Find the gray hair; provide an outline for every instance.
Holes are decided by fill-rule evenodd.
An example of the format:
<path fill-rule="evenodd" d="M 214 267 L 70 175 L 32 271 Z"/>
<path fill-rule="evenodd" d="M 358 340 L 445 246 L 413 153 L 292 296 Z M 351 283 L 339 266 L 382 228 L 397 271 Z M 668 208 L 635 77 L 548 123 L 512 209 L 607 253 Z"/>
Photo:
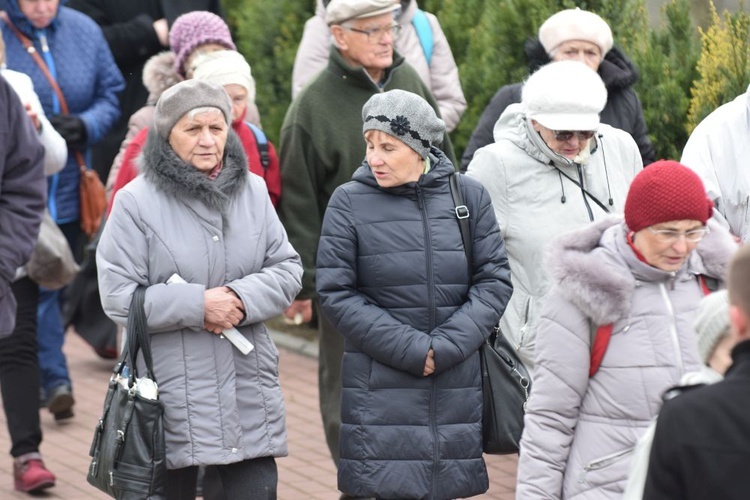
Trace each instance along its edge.
<path fill-rule="evenodd" d="M 223 111 L 217 107 L 211 106 L 204 106 L 202 107 L 194 108 L 187 113 L 188 118 L 192 120 L 199 114 L 206 113 L 218 113 L 223 116 Z"/>

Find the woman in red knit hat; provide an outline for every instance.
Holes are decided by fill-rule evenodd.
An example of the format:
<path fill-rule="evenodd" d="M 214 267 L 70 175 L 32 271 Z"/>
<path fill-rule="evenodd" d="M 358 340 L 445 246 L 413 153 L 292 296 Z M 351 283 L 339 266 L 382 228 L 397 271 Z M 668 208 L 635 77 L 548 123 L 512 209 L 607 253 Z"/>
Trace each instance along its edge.
<path fill-rule="evenodd" d="M 623 217 L 606 219 L 557 238 L 550 247 L 546 266 L 554 283 L 538 325 L 533 391 L 529 399 L 519 461 L 517 499 L 595 499 L 622 498 L 631 454 L 636 443 L 660 409 L 663 391 L 678 384 L 684 373 L 697 370 L 702 366 L 692 319 L 700 299 L 712 289 L 722 286 L 726 268 L 736 246 L 730 234 L 710 219 L 713 207 L 698 176 L 685 166 L 673 161 L 658 161 L 637 174 L 629 189 Z"/>

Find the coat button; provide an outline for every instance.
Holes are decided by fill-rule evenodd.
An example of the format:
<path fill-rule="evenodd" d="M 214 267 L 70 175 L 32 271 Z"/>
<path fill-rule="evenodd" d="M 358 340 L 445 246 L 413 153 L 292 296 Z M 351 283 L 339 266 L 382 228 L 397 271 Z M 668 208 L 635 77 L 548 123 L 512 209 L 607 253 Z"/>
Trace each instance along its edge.
<path fill-rule="evenodd" d="M 232 448 L 231 452 L 234 454 L 236 454 L 238 450 L 237 448 Z"/>
<path fill-rule="evenodd" d="M 215 234 L 212 238 L 212 239 L 214 242 L 218 242 L 219 241 L 219 237 L 216 235 Z"/>

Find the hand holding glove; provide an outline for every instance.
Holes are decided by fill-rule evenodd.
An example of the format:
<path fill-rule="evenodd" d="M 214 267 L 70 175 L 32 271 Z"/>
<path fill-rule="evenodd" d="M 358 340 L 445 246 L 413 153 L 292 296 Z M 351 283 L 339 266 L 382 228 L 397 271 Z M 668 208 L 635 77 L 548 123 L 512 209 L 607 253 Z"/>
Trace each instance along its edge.
<path fill-rule="evenodd" d="M 85 143 L 87 139 L 87 132 L 84 122 L 78 117 L 71 115 L 58 115 L 49 118 L 50 123 L 63 138 L 69 146 L 79 144 Z"/>

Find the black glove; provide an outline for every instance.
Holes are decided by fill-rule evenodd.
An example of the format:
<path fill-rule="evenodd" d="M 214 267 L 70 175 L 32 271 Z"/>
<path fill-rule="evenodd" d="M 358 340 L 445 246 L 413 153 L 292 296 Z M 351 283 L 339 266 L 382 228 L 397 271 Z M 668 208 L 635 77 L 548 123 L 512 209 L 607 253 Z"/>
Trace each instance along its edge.
<path fill-rule="evenodd" d="M 78 117 L 70 115 L 58 115 L 49 118 L 50 123 L 63 138 L 69 146 L 77 144 L 85 143 L 87 139 L 87 132 L 84 122 Z"/>

